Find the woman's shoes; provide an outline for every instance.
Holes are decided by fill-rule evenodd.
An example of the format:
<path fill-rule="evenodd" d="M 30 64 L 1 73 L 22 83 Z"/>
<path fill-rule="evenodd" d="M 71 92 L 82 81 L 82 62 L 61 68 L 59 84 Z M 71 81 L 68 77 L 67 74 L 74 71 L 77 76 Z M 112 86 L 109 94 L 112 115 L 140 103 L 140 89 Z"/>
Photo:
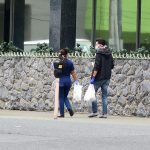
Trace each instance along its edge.
<path fill-rule="evenodd" d="M 68 109 L 69 113 L 71 117 L 75 114 L 74 113 L 72 109 Z M 64 118 L 64 115 L 59 115 L 58 118 Z"/>
<path fill-rule="evenodd" d="M 73 116 L 74 114 L 73 110 L 72 109 L 68 109 L 70 116 Z"/>
<path fill-rule="evenodd" d="M 64 115 L 59 115 L 58 118 L 64 118 Z"/>

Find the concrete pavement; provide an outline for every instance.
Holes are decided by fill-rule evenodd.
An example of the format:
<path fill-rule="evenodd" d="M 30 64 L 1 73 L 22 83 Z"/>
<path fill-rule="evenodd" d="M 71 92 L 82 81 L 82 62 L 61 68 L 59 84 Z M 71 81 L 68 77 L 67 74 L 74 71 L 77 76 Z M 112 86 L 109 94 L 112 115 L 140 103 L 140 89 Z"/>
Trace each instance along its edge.
<path fill-rule="evenodd" d="M 22 111 L 18 111 L 0 110 L 0 150 L 139 150 L 143 149 L 145 150 L 149 150 L 150 142 L 150 118 L 126 117 L 110 116 L 106 119 L 94 118 L 88 118 L 86 114 L 81 114 L 77 113 L 71 118 L 67 113 L 65 118 L 53 119 L 53 112 L 44 112 Z"/>
<path fill-rule="evenodd" d="M 65 115 L 65 118 L 58 118 L 58 120 L 71 121 L 76 122 L 82 122 L 99 123 L 116 124 L 125 124 L 142 125 L 150 125 L 150 118 L 140 117 L 133 117 L 115 116 L 108 116 L 108 118 L 106 119 L 101 119 L 97 117 L 93 118 L 88 118 L 88 114 L 86 113 L 74 113 L 76 114 L 72 117 L 71 118 L 67 112 Z M 44 120 L 54 120 L 53 116 L 53 112 L 44 112 L 28 111 L 4 110 L 0 110 L 0 118 L 18 118 L 27 119 Z"/>

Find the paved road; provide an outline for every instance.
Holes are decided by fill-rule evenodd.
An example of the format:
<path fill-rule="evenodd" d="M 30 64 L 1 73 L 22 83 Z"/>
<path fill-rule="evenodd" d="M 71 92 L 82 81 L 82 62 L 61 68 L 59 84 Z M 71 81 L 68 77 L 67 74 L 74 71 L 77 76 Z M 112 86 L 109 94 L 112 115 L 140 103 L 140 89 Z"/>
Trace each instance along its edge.
<path fill-rule="evenodd" d="M 66 115 L 66 118 L 54 120 L 52 114 L 48 112 L 33 112 L 11 111 L 4 111 L 0 110 L 0 150 L 142 150 L 150 150 L 150 118 L 145 119 L 147 118 L 115 117 L 111 116 L 107 119 L 92 118 L 92 119 L 87 118 L 87 114 L 77 114 L 72 118 Z"/>

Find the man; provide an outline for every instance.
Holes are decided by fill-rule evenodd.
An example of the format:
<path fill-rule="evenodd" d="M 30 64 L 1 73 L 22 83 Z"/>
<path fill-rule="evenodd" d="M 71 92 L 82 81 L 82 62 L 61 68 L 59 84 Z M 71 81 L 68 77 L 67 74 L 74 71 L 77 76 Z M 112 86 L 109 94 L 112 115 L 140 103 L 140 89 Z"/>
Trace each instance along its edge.
<path fill-rule="evenodd" d="M 106 45 L 106 41 L 103 39 L 97 39 L 96 41 L 95 48 L 97 52 L 96 51 L 96 55 L 94 67 L 93 69 L 91 78 L 90 83 L 93 84 L 94 84 L 95 92 L 97 92 L 99 88 L 101 88 L 102 94 L 102 116 L 101 114 L 100 118 L 107 118 L 107 99 L 108 91 L 107 91 L 109 84 L 111 76 L 111 68 L 112 70 L 114 66 L 113 59 L 112 55 Z M 96 100 L 92 102 L 92 114 L 89 115 L 89 117 L 96 117 L 98 115 L 97 112 L 97 100 Z"/>

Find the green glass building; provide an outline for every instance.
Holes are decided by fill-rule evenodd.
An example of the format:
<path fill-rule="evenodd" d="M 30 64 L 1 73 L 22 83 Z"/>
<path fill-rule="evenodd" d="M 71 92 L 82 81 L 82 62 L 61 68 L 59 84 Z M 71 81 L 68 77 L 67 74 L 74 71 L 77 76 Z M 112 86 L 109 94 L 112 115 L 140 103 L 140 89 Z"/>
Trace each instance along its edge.
<path fill-rule="evenodd" d="M 14 28 L 13 32 L 8 32 L 10 33 L 23 35 L 22 41 L 27 41 L 42 40 L 49 39 L 50 17 L 50 0 L 4 0 L 0 0 L 0 42 L 3 42 L 7 31 L 12 29 L 9 27 L 5 30 L 8 21 L 8 19 L 6 23 L 6 7 L 5 2 L 10 3 L 13 1 L 15 1 L 17 6 L 18 11 L 23 13 L 25 17 L 20 16 L 17 18 L 16 16 L 16 24 L 15 25 L 17 29 Z M 121 11 L 118 12 L 120 17 L 119 23 L 121 27 L 120 30 L 121 31 L 120 36 L 121 41 L 122 39 L 123 48 L 131 49 L 135 50 L 136 41 L 137 19 L 137 0 L 121 0 Z M 92 27 L 93 22 L 92 21 L 92 10 L 93 12 L 92 0 L 77 0 L 76 24 L 76 39 L 86 39 L 91 41 Z M 97 0 L 96 9 L 96 37 L 94 38 L 102 37 L 109 41 L 110 37 L 110 0 Z M 150 0 L 142 0 L 141 9 L 141 46 L 147 44 L 150 40 L 150 27 L 149 29 L 150 21 Z M 24 1 L 25 5 L 23 8 L 21 1 Z M 11 40 L 11 35 L 9 35 L 9 40 Z M 16 42 L 20 41 L 16 37 Z M 19 29 L 20 25 L 23 27 Z M 20 5 L 20 9 L 18 8 Z"/>

